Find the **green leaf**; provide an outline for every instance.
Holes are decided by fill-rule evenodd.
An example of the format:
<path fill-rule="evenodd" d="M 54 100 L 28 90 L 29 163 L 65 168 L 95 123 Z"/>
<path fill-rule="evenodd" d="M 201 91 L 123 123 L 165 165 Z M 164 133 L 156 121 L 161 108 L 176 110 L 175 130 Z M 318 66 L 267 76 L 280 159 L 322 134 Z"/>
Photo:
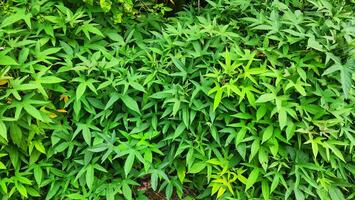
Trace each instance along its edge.
<path fill-rule="evenodd" d="M 188 128 L 190 124 L 189 119 L 189 114 L 190 114 L 187 108 L 185 106 L 182 111 L 182 118 L 184 123 L 187 128 Z"/>
<path fill-rule="evenodd" d="M 128 186 L 130 185 L 124 184 L 123 183 L 122 188 L 123 194 L 125 198 L 125 199 L 130 200 L 132 199 L 132 192 L 130 187 Z"/>
<path fill-rule="evenodd" d="M 90 190 L 91 189 L 92 189 L 95 178 L 94 175 L 94 169 L 93 165 L 88 165 L 88 166 L 86 170 L 86 183 Z"/>
<path fill-rule="evenodd" d="M 341 71 L 340 72 L 340 78 L 343 91 L 344 95 L 344 96 L 347 100 L 349 97 L 349 93 L 352 86 L 352 75 L 354 70 L 350 69 L 353 68 L 355 69 L 355 59 L 349 59 L 345 65 L 343 66 Z"/>
<path fill-rule="evenodd" d="M 308 42 L 307 46 L 311 48 L 315 49 L 319 51 L 323 51 L 323 47 L 319 42 L 315 40 L 314 35 L 312 38 L 311 36 L 308 40 Z"/>
<path fill-rule="evenodd" d="M 37 190 L 31 187 L 27 187 L 29 188 L 26 188 L 29 195 L 33 197 L 41 197 L 41 196 Z"/>
<path fill-rule="evenodd" d="M 287 124 L 287 114 L 285 109 L 283 108 L 281 108 L 279 112 L 278 117 L 280 127 L 281 131 Z"/>
<path fill-rule="evenodd" d="M 227 188 L 221 187 L 220 186 L 217 194 L 217 199 L 218 199 L 225 193 L 226 189 Z"/>
<path fill-rule="evenodd" d="M 53 198 L 51 197 L 54 197 L 59 189 L 60 185 L 61 184 L 53 184 L 50 188 L 48 192 L 47 191 L 46 200 L 49 200 Z"/>
<path fill-rule="evenodd" d="M 151 185 L 153 190 L 156 191 L 157 190 L 158 182 L 158 175 L 156 173 L 152 173 L 151 176 Z"/>
<path fill-rule="evenodd" d="M 31 19 L 32 15 L 31 13 L 27 13 L 26 15 L 26 10 L 23 8 L 18 8 L 14 10 L 16 10 L 16 13 L 9 16 L 3 20 L 1 25 L 0 27 L 5 27 L 13 24 L 21 20 L 24 20 L 26 24 L 30 29 L 31 27 Z"/>
<path fill-rule="evenodd" d="M 167 185 L 165 195 L 166 193 L 166 198 L 169 200 L 170 200 L 173 193 L 173 188 L 174 190 L 173 186 L 174 187 L 172 183 L 171 183 Z"/>
<path fill-rule="evenodd" d="M 45 121 L 44 120 L 40 112 L 33 106 L 29 104 L 25 105 L 27 106 L 24 106 L 25 111 L 32 116 L 37 119 L 41 121 Z"/>
<path fill-rule="evenodd" d="M 135 156 L 133 152 L 129 153 L 129 154 L 125 162 L 124 167 L 124 171 L 126 176 L 128 176 L 128 175 L 132 168 L 135 158 Z"/>
<path fill-rule="evenodd" d="M 250 174 L 246 182 L 246 186 L 245 191 L 246 191 L 251 187 L 254 185 L 257 180 L 259 176 L 259 171 L 261 171 L 257 168 L 254 168 Z"/>
<path fill-rule="evenodd" d="M 55 76 L 47 76 L 45 77 L 41 77 L 40 79 L 41 83 L 46 84 L 52 84 L 64 82 L 64 80 Z"/>
<path fill-rule="evenodd" d="M 22 137 L 23 139 L 23 134 L 21 128 L 17 125 L 15 124 L 17 123 L 11 123 L 10 126 L 10 131 L 9 129 L 11 139 L 12 141 L 13 142 L 18 145 L 22 145 L 21 144 L 23 140 Z"/>
<path fill-rule="evenodd" d="M 88 145 L 91 145 L 91 139 L 92 137 L 90 129 L 86 126 L 85 125 L 82 129 L 82 132 L 84 140 Z"/>
<path fill-rule="evenodd" d="M 303 192 L 296 187 L 295 186 L 294 191 L 296 199 L 297 200 L 305 200 L 305 196 L 304 196 Z"/>
<path fill-rule="evenodd" d="M 16 183 L 16 188 L 21 195 L 22 196 L 27 198 L 28 197 L 26 188 L 21 184 L 19 182 L 17 185 Z"/>
<path fill-rule="evenodd" d="M 258 152 L 260 148 L 260 139 L 255 139 L 252 144 L 251 147 L 251 152 L 249 158 L 249 162 L 251 161 Z"/>
<path fill-rule="evenodd" d="M 8 56 L 0 54 L 0 65 L 18 65 L 18 63 L 12 58 Z"/>
<path fill-rule="evenodd" d="M 271 188 L 270 192 L 273 192 L 277 187 L 279 185 L 280 179 L 279 177 L 281 176 L 277 173 L 274 177 L 274 180 L 273 178 L 271 186 L 270 190 Z"/>
<path fill-rule="evenodd" d="M 89 33 L 92 33 L 99 36 L 104 37 L 104 36 L 100 30 L 96 27 L 95 28 L 96 24 L 91 24 L 90 21 L 86 21 L 88 22 L 84 22 L 84 24 L 79 27 L 76 31 L 76 35 L 77 34 L 82 31 L 89 40 L 91 39 Z"/>
<path fill-rule="evenodd" d="M 236 137 L 235 142 L 235 146 L 237 146 L 241 143 L 242 143 L 243 140 L 247 132 L 247 129 L 245 128 L 243 128 L 239 130 Z"/>
<path fill-rule="evenodd" d="M 269 198 L 270 194 L 270 188 L 268 182 L 265 180 L 263 180 L 262 183 L 262 193 L 263 197 L 265 200 L 269 200 L 270 196 Z"/>
<path fill-rule="evenodd" d="M 177 128 L 176 128 L 173 136 L 173 140 L 180 136 L 182 134 L 186 127 L 184 123 L 182 121 Z"/>
<path fill-rule="evenodd" d="M 112 106 L 119 98 L 120 100 L 121 95 L 117 94 L 118 93 L 113 93 L 110 98 L 105 107 L 105 111 L 106 110 Z"/>
<path fill-rule="evenodd" d="M 77 86 L 76 95 L 76 100 L 79 101 L 84 93 L 85 93 L 86 87 L 86 83 L 80 83 L 78 87 Z"/>
<path fill-rule="evenodd" d="M 328 145 L 327 145 L 332 151 L 336 156 L 344 162 L 346 162 L 340 150 L 333 145 L 328 143 Z"/>
<path fill-rule="evenodd" d="M 6 169 L 6 167 L 0 160 L 0 171 L 2 169 Z"/>
<path fill-rule="evenodd" d="M 262 142 L 263 143 L 270 139 L 273 135 L 273 126 L 271 125 L 269 125 L 264 131 L 263 133 Z"/>
<path fill-rule="evenodd" d="M 342 192 L 337 187 L 333 186 L 332 185 L 329 189 L 329 194 L 331 199 L 334 200 L 345 200 L 345 198 Z"/>
<path fill-rule="evenodd" d="M 181 103 L 179 100 L 175 100 L 173 107 L 173 114 L 171 115 L 175 116 L 179 110 L 180 106 L 180 102 Z"/>
<path fill-rule="evenodd" d="M 181 183 L 184 183 L 185 176 L 186 174 L 186 170 L 185 165 L 178 163 L 177 172 L 178 177 Z"/>
<path fill-rule="evenodd" d="M 223 90 L 220 88 L 219 88 L 216 93 L 214 99 L 214 107 L 213 105 L 214 110 L 216 110 L 220 103 L 222 98 Z"/>
<path fill-rule="evenodd" d="M 194 163 L 188 172 L 193 174 L 201 172 L 206 166 L 206 163 L 204 162 L 196 162 L 198 163 Z"/>
<path fill-rule="evenodd" d="M 104 36 L 100 30 L 93 25 L 89 25 L 91 26 L 88 26 L 87 30 L 92 33 L 98 35 L 102 37 L 104 37 Z"/>
<path fill-rule="evenodd" d="M 263 117 L 264 117 L 267 111 L 267 106 L 263 104 L 263 105 L 260 106 L 257 111 L 256 116 L 256 120 L 258 121 Z"/>
<path fill-rule="evenodd" d="M 277 139 L 270 139 L 271 145 L 269 147 L 270 151 L 275 158 L 277 154 L 279 149 L 279 144 Z"/>
<path fill-rule="evenodd" d="M 288 141 L 294 136 L 296 128 L 295 124 L 293 122 L 289 122 L 286 129 L 286 138 Z"/>
<path fill-rule="evenodd" d="M 37 184 L 41 184 L 42 180 L 43 174 L 42 170 L 40 166 L 36 165 L 34 168 L 34 174 L 35 180 Z"/>
<path fill-rule="evenodd" d="M 134 99 L 127 95 L 125 95 L 121 97 L 122 100 L 125 105 L 130 109 L 138 113 L 139 115 L 140 113 L 140 111 L 137 103 Z"/>
<path fill-rule="evenodd" d="M 266 93 L 268 94 L 264 94 L 259 97 L 256 101 L 256 103 L 263 103 L 274 100 L 275 99 L 275 95 L 271 93 Z"/>
<path fill-rule="evenodd" d="M 17 15 L 11 15 L 9 16 L 3 20 L 2 19 L 1 27 L 5 27 L 10 25 L 16 23 L 16 22 L 22 20 L 20 19 L 22 18 Z"/>
<path fill-rule="evenodd" d="M 349 58 L 351 59 L 348 59 L 345 65 L 341 65 L 341 63 L 336 62 L 336 63 L 327 69 L 326 69 L 322 75 L 327 75 L 333 73 L 337 71 L 340 71 L 340 80 L 345 98 L 349 98 L 349 93 L 352 86 L 352 75 L 355 68 L 355 59 L 353 58 Z"/>
<path fill-rule="evenodd" d="M 15 88 L 18 90 L 24 91 L 29 90 L 39 89 L 38 88 L 38 84 L 22 84 L 17 87 Z"/>
<path fill-rule="evenodd" d="M 7 129 L 5 124 L 1 119 L 0 122 L 0 136 L 6 140 L 7 141 L 8 141 L 7 136 Z"/>
<path fill-rule="evenodd" d="M 214 140 L 219 144 L 220 144 L 220 139 L 218 133 L 218 132 L 215 126 L 211 126 L 210 128 L 210 132 Z"/>
<path fill-rule="evenodd" d="M 73 193 L 65 196 L 70 199 L 79 200 L 84 199 L 84 195 L 83 197 L 80 193 Z"/>
<path fill-rule="evenodd" d="M 36 149 L 40 152 L 44 154 L 46 154 L 45 148 L 42 143 L 42 142 L 39 141 L 35 141 L 33 142 Z"/>

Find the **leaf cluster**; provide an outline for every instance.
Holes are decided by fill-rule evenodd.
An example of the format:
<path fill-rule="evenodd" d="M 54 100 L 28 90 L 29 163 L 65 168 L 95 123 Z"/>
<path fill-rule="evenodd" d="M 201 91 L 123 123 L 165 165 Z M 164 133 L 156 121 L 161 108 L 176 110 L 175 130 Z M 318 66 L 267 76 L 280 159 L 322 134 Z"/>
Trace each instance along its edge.
<path fill-rule="evenodd" d="M 0 16 L 0 196 L 4 199 L 187 199 L 330 199 L 355 199 L 355 167 L 354 140 L 355 98 L 354 82 L 355 60 L 355 4 L 349 1 L 311 0 L 304 1 L 292 0 L 281 1 L 227 0 L 208 1 L 208 6 L 200 9 L 192 7 L 169 19 L 153 13 L 145 14 L 115 27 L 102 11 L 96 12 L 95 2 L 90 6 L 54 0 L 17 0 L 9 2 L 0 1 Z M 117 1 L 123 4 L 131 1 Z"/>

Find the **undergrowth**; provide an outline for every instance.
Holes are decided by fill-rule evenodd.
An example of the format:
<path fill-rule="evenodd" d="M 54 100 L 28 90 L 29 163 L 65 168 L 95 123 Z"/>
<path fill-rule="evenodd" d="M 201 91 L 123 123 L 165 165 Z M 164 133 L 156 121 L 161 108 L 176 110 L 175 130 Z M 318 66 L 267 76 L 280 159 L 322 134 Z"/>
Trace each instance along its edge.
<path fill-rule="evenodd" d="M 333 199 L 355 199 L 354 115 L 355 28 L 354 1 L 330 0 L 287 0 L 283 1 L 225 0 L 208 1 L 206 7 L 191 6 L 170 19 L 162 15 L 161 10 L 169 10 L 165 6 L 152 3 L 141 6 L 142 1 L 105 1 L 16 0 L 0 2 L 0 198 L 5 199 L 249 199 Z"/>

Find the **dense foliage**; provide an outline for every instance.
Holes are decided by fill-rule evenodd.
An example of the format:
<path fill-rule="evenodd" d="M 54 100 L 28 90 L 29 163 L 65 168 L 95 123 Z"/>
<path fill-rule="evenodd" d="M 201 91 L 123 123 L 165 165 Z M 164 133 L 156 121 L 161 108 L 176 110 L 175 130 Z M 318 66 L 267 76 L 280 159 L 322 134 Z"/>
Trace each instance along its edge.
<path fill-rule="evenodd" d="M 355 126 L 355 92 L 353 82 L 355 78 L 355 2 L 348 0 L 275 0 L 269 1 L 247 0 L 210 0 L 204 8 L 193 6 L 169 19 L 158 13 L 162 6 L 142 8 L 138 1 L 124 0 L 77 1 L 55 0 L 0 0 L 0 198 L 7 199 L 35 198 L 43 199 L 229 199 L 355 199 Z M 114 2 L 115 8 L 103 6 Z"/>

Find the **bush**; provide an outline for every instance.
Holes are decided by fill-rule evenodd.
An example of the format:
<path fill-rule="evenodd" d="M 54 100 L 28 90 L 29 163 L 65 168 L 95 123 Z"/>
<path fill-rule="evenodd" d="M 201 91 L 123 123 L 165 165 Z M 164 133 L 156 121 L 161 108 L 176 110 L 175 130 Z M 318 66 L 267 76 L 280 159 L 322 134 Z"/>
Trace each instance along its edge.
<path fill-rule="evenodd" d="M 354 3 L 347 1 L 310 0 L 306 1 L 250 1 L 230 0 L 208 1 L 209 5 L 200 10 L 192 7 L 172 18 L 146 13 L 115 26 L 102 14 L 85 5 L 80 6 L 61 1 L 17 0 L 10 3 L 2 2 L 0 21 L 0 192 L 2 199 L 38 198 L 43 199 L 197 199 L 332 199 L 353 199 L 355 195 L 354 111 L 355 31 Z"/>

